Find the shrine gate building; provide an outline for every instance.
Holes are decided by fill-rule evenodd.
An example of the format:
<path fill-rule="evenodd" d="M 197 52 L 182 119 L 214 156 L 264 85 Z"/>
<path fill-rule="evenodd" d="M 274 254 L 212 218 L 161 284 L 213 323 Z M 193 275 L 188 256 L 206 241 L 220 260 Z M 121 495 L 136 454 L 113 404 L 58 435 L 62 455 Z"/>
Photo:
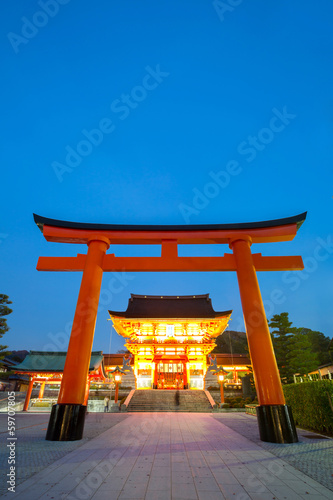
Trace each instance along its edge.
<path fill-rule="evenodd" d="M 149 388 L 158 389 L 204 389 L 204 380 L 207 369 L 207 356 L 215 347 L 215 339 L 226 329 L 232 311 L 224 311 L 218 312 L 213 309 L 209 295 L 185 296 L 148 296 L 131 294 L 126 312 L 109 311 L 115 330 L 127 340 L 125 346 L 134 357 L 134 372 L 137 389 Z"/>

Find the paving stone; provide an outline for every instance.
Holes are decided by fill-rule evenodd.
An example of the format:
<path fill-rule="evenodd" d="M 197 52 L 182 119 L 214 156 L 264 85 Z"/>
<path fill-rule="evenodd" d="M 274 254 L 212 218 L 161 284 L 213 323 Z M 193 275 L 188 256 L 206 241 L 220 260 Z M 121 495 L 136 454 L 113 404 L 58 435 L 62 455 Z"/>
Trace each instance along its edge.
<path fill-rule="evenodd" d="M 322 499 L 327 498 L 329 497 L 323 497 L 323 496 L 319 494 L 315 495 L 308 494 L 304 495 L 301 495 L 301 498 L 304 500 L 324 500 Z M 330 500 L 332 500 L 333 496 L 330 497 Z"/>
<path fill-rule="evenodd" d="M 107 490 L 101 490 L 99 489 L 91 498 L 91 500 L 118 500 L 120 494 L 120 490 L 109 489 Z"/>
<path fill-rule="evenodd" d="M 233 485 L 220 485 L 221 491 L 226 499 L 227 500 L 234 500 L 238 498 L 241 498 L 241 500 L 251 500 L 250 496 L 243 487 L 239 484 L 235 484 Z"/>
<path fill-rule="evenodd" d="M 209 467 L 198 467 L 192 466 L 191 469 L 193 477 L 205 477 L 210 478 L 214 480 L 214 475 L 213 477 L 212 469 Z"/>
<path fill-rule="evenodd" d="M 171 489 L 171 478 L 168 476 L 154 476 L 156 477 L 151 477 L 148 484 L 148 491 L 155 490 Z"/>
<path fill-rule="evenodd" d="M 130 499 L 144 498 L 147 488 L 147 482 L 143 482 L 145 483 L 138 483 L 133 485 L 131 484 L 126 483 L 126 485 L 121 492 L 119 496 L 119 500 Z"/>
<path fill-rule="evenodd" d="M 221 493 L 223 492 L 211 491 L 197 491 L 197 493 L 199 500 L 225 500 L 225 496 Z"/>
<path fill-rule="evenodd" d="M 154 464 L 150 474 L 151 477 L 169 477 L 171 481 L 171 468 L 167 467 L 161 467 L 157 466 Z"/>
<path fill-rule="evenodd" d="M 287 485 L 283 484 L 279 485 L 275 485 L 269 488 L 274 495 L 277 499 L 278 500 L 301 500 L 303 496 L 301 496 L 294 491 L 290 489 Z"/>
<path fill-rule="evenodd" d="M 198 500 L 198 496 L 194 484 L 179 483 L 177 484 L 173 483 L 172 486 L 172 500 Z"/>
<path fill-rule="evenodd" d="M 271 493 L 261 493 L 255 492 L 257 493 L 251 493 L 250 491 L 249 495 L 251 499 L 252 500 L 274 500 L 276 497 Z"/>
<path fill-rule="evenodd" d="M 197 477 L 195 478 L 194 479 L 194 483 L 197 490 L 197 492 L 202 491 L 215 491 L 220 492 L 220 488 L 218 484 L 215 480 L 214 478 L 201 477 Z"/>

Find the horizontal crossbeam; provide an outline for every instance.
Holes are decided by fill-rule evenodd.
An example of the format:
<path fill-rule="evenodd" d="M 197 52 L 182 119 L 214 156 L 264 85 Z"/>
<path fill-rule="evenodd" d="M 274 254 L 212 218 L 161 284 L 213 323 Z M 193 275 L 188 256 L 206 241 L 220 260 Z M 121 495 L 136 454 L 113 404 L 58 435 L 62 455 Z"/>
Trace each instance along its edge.
<path fill-rule="evenodd" d="M 36 269 L 40 271 L 83 271 L 85 266 L 86 258 L 86 254 L 79 254 L 75 257 L 39 257 Z"/>
<path fill-rule="evenodd" d="M 74 229 L 63 227 L 44 226 L 43 231 L 43 235 L 47 241 L 55 242 L 85 244 L 92 239 L 108 238 L 112 245 L 123 244 L 127 245 L 140 244 L 148 245 L 151 244 L 161 244 L 163 240 L 174 240 L 181 244 L 228 244 L 230 240 L 240 237 L 250 236 L 253 243 L 260 243 L 290 241 L 296 236 L 297 230 L 297 223 L 271 227 L 244 229 L 217 229 L 199 230 L 191 229 L 191 225 L 188 230 L 167 230 L 145 231 L 135 230 L 129 231 L 105 230 L 101 231 L 82 229 Z"/>
<path fill-rule="evenodd" d="M 103 271 L 108 272 L 178 272 L 231 271 L 237 271 L 234 255 L 230 254 L 225 254 L 221 257 L 180 257 L 176 256 L 156 257 L 117 257 L 113 254 L 109 254 L 104 256 L 103 265 Z M 289 256 L 265 257 L 259 253 L 252 255 L 254 264 L 256 271 L 274 271 L 301 270 L 304 268 L 302 257 L 298 256 Z M 86 255 L 78 253 L 77 257 L 40 257 L 37 266 L 37 270 L 42 271 L 83 271 L 85 265 Z"/>

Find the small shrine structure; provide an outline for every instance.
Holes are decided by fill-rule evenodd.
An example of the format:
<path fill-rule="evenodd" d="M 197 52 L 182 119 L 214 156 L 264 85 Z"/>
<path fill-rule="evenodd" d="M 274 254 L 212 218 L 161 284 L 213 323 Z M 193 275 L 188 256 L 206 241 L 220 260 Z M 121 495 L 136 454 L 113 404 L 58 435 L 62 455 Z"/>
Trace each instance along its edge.
<path fill-rule="evenodd" d="M 44 394 L 45 385 L 58 385 L 62 383 L 63 373 L 67 352 L 62 352 L 31 351 L 20 364 L 16 365 L 14 370 L 16 374 L 23 374 L 29 376 L 29 383 L 23 408 L 23 411 L 28 411 L 29 404 L 34 384 L 40 384 L 38 399 L 42 399 Z M 106 378 L 103 361 L 103 355 L 101 351 L 91 352 L 88 374 L 86 380 L 85 405 L 87 405 L 89 394 L 90 382 L 103 382 Z"/>

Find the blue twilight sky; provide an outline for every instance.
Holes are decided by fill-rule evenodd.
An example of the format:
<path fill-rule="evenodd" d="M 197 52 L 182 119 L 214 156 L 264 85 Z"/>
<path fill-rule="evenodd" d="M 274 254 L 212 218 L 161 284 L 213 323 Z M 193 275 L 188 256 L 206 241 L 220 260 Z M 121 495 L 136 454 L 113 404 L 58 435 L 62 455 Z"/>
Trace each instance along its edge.
<path fill-rule="evenodd" d="M 1 292 L 10 295 L 14 311 L 8 318 L 10 330 L 1 341 L 13 349 L 66 349 L 82 273 L 38 273 L 35 268 L 39 255 L 68 256 L 86 252 L 85 246 L 47 243 L 33 221 L 32 212 L 51 218 L 85 222 L 144 224 L 184 224 L 246 222 L 281 218 L 308 211 L 307 219 L 292 242 L 252 246 L 253 251 L 269 255 L 302 255 L 306 269 L 301 272 L 274 272 L 258 274 L 268 317 L 287 310 L 294 326 L 304 326 L 333 336 L 332 304 L 333 232 L 332 228 L 333 86 L 333 5 L 331 1 L 283 0 L 279 2 L 230 0 L 216 2 L 201 0 L 117 1 L 57 0 L 9 0 L 2 2 L 0 22 L 2 71 L 1 84 L 1 161 L 2 171 L 0 243 L 1 267 Z M 122 340 L 111 330 L 107 309 L 125 310 L 130 293 L 169 295 L 210 293 L 215 310 L 234 309 L 230 329 L 244 330 L 236 275 L 232 273 L 152 273 L 104 274 L 93 349 L 114 352 L 122 347 Z M 228 246 L 207 248 L 182 248 L 181 255 L 217 255 L 229 251 Z M 158 255 L 159 247 L 117 248 L 112 250 L 119 255 Z"/>

